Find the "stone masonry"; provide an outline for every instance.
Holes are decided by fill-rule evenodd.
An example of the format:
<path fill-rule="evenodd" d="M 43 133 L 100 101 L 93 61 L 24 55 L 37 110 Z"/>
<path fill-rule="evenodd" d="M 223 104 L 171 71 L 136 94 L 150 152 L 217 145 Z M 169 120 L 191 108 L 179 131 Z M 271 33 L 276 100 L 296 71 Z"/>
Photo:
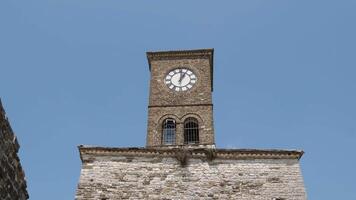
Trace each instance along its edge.
<path fill-rule="evenodd" d="M 7 118 L 5 112 L 3 108 L 0 99 L 0 200 L 25 200 L 29 198 L 27 191 L 25 176 L 19 158 L 17 154 L 19 150 L 20 146 Z"/>
<path fill-rule="evenodd" d="M 83 165 L 76 196 L 76 200 L 88 200 L 147 199 L 173 200 L 188 199 L 211 200 L 216 199 L 227 200 L 231 199 L 250 200 L 306 200 L 306 196 L 303 181 L 300 170 L 299 159 L 303 153 L 299 151 L 267 150 L 250 150 L 218 149 L 214 150 L 200 149 L 158 149 L 136 148 L 116 148 L 88 147 L 80 146 L 79 149 Z"/>
<path fill-rule="evenodd" d="M 212 114 L 213 110 L 212 106 L 182 106 L 178 109 L 175 107 L 171 107 L 155 108 L 157 107 L 150 108 L 149 117 L 149 129 L 148 127 L 149 135 L 147 138 L 149 144 L 153 147 L 161 146 L 162 134 L 162 126 L 163 120 L 169 117 L 175 120 L 177 125 L 177 136 L 176 140 L 178 144 L 183 145 L 183 123 L 186 118 L 191 117 L 195 117 L 199 121 L 200 127 L 200 145 L 209 145 L 214 144 L 213 142 L 214 140 Z"/>
<path fill-rule="evenodd" d="M 213 49 L 200 49 L 196 50 L 169 51 L 161 52 L 148 52 L 147 55 L 151 77 L 150 82 L 150 90 L 148 112 L 147 147 L 157 147 L 162 146 L 162 135 L 161 133 L 162 121 L 167 118 L 172 118 L 177 122 L 176 145 L 183 145 L 183 122 L 188 117 L 195 117 L 199 122 L 199 129 L 200 145 L 215 145 L 213 121 L 213 106 L 212 102 L 213 78 Z M 168 72 L 181 67 L 188 68 L 194 72 L 198 78 L 197 82 L 193 88 L 185 92 L 175 92 L 169 89 L 164 83 L 164 79 Z"/>

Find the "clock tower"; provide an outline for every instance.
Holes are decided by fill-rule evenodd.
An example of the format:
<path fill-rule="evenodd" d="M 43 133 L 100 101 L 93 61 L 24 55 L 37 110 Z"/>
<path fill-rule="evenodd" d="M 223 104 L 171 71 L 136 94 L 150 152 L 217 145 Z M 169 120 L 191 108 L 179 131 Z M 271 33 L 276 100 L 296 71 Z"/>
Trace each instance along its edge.
<path fill-rule="evenodd" d="M 215 147 L 213 121 L 213 106 L 212 102 L 213 80 L 213 49 L 200 49 L 198 50 L 170 51 L 147 52 L 149 67 L 151 74 L 148 113 L 147 147 L 172 147 L 183 146 L 191 148 L 196 148 L 206 147 L 211 148 Z"/>
<path fill-rule="evenodd" d="M 201 49 L 195 50 L 148 52 L 147 56 L 151 75 L 148 111 L 148 119 L 147 142 L 146 147 L 108 147 L 80 145 L 79 150 L 82 163 L 82 168 L 75 200 L 95 200 L 132 199 L 194 199 L 198 200 L 213 199 L 238 199 L 245 200 L 249 199 L 278 200 L 307 200 L 299 164 L 303 151 L 291 150 L 235 149 L 223 149 L 215 148 L 214 136 L 212 95 L 213 85 L 213 49 Z"/>

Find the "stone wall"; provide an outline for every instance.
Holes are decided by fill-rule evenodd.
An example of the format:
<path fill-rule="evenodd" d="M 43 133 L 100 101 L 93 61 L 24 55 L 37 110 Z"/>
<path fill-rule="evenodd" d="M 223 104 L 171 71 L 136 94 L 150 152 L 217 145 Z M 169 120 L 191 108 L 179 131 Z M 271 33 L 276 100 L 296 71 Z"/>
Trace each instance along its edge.
<path fill-rule="evenodd" d="M 150 69 L 150 88 L 148 112 L 148 124 L 146 146 L 149 147 L 162 146 L 162 121 L 166 118 L 174 118 L 177 124 L 175 145 L 184 145 L 182 124 L 187 116 L 195 117 L 199 122 L 199 144 L 204 145 L 214 145 L 213 109 L 212 98 L 212 91 L 213 49 L 202 49 L 200 50 L 168 51 L 168 52 L 147 52 Z M 187 68 L 195 73 L 197 77 L 197 81 L 190 90 L 183 92 L 175 92 L 168 88 L 164 81 L 167 74 L 172 70 L 177 68 Z"/>
<path fill-rule="evenodd" d="M 208 58 L 202 59 L 193 59 L 176 59 L 166 60 L 152 61 L 150 91 L 149 105 L 154 106 L 158 105 L 160 106 L 164 105 L 168 106 L 181 105 L 204 104 L 211 104 L 212 102 L 211 96 L 210 77 L 210 67 Z M 168 88 L 164 81 L 166 76 L 171 70 L 184 67 L 192 70 L 197 77 L 197 81 L 191 89 L 185 92 L 175 92 Z"/>
<path fill-rule="evenodd" d="M 27 191 L 25 176 L 21 166 L 19 158 L 17 154 L 20 147 L 18 143 L 17 139 L 13 132 L 5 113 L 0 100 L 0 200 L 25 200 L 29 198 Z"/>
<path fill-rule="evenodd" d="M 148 123 L 147 146 L 149 147 L 158 146 L 162 146 L 162 127 L 163 121 L 167 118 L 171 118 L 175 120 L 176 124 L 176 145 L 184 145 L 184 122 L 186 118 L 192 117 L 197 118 L 199 125 L 199 145 L 215 145 L 214 139 L 213 114 L 213 106 L 183 106 L 179 107 L 153 107 L 149 109 L 148 119 Z"/>
<path fill-rule="evenodd" d="M 227 150 L 219 149 L 215 150 L 203 149 L 188 150 L 176 149 L 165 150 L 151 149 L 133 149 L 80 147 L 81 158 L 83 163 L 76 196 L 76 200 L 85 200 L 148 199 L 177 199 L 212 199 L 269 200 L 307 200 L 299 164 L 299 159 L 303 153 L 297 151 Z"/>

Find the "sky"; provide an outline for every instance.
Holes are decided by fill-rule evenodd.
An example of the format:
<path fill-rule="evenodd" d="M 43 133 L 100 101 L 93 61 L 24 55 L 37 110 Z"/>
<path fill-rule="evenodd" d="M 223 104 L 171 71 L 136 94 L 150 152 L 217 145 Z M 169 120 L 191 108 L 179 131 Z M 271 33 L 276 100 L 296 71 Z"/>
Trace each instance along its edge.
<path fill-rule="evenodd" d="M 214 48 L 214 122 L 217 148 L 299 149 L 306 152 L 300 161 L 308 199 L 315 200 L 356 199 L 356 155 L 356 37 L 356 0 L 331 1 L 327 0 L 281 0 L 179 1 L 63 0 L 0 0 L 0 95 L 8 117 L 21 145 L 19 155 L 26 175 L 30 200 L 59 200 L 74 199 L 76 187 L 79 179 L 81 164 L 77 147 L 81 144 L 117 147 L 144 146 L 146 137 L 149 74 L 146 51 Z"/>

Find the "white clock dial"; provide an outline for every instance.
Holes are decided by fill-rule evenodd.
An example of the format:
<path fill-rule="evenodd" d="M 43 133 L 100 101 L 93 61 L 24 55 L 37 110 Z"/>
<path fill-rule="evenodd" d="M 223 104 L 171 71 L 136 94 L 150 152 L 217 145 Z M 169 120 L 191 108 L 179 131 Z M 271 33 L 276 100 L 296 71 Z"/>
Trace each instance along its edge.
<path fill-rule="evenodd" d="M 182 91 L 186 91 L 192 88 L 193 86 L 197 81 L 197 77 L 191 70 L 184 68 L 178 68 L 169 72 L 166 76 L 164 81 L 168 88 L 174 91 L 178 91 L 176 92 Z"/>

